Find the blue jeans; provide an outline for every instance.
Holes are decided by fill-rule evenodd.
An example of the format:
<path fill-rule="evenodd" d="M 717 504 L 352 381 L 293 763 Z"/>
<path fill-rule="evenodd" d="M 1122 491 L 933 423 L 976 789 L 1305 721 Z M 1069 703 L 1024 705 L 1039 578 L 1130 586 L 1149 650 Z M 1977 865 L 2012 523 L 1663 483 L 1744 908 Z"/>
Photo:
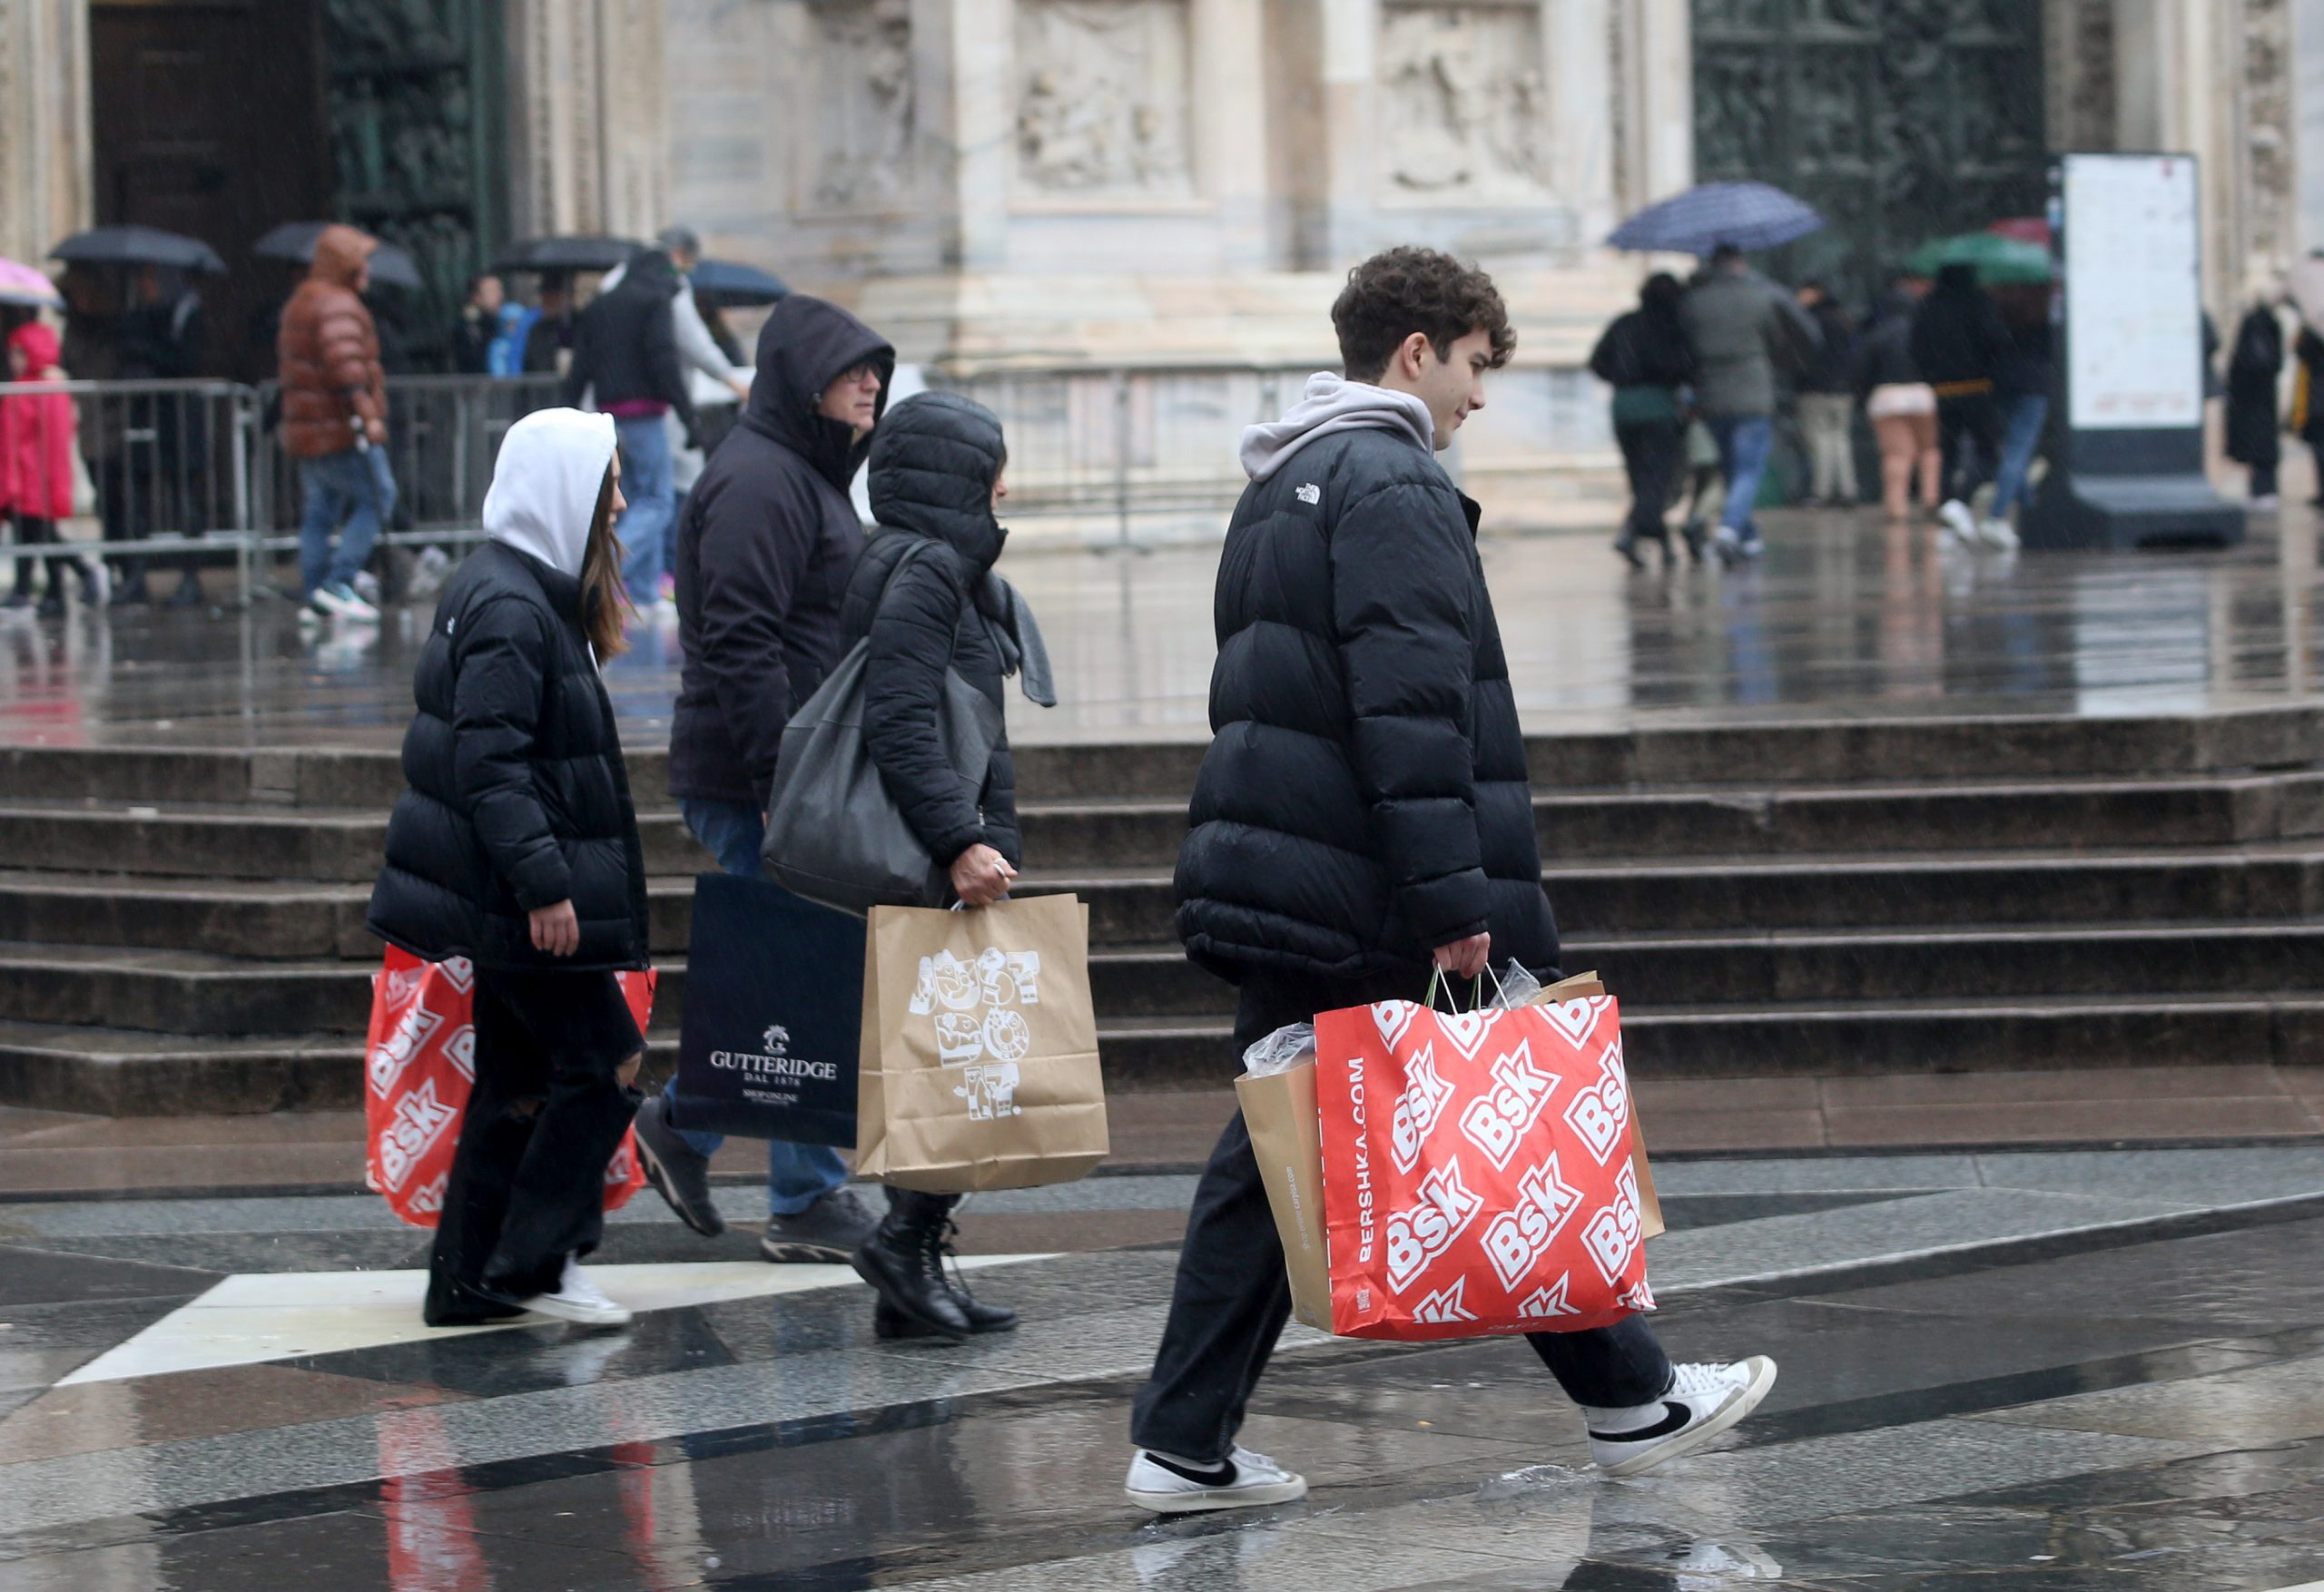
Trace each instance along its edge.
<path fill-rule="evenodd" d="M 1711 416 L 1705 419 L 1718 447 L 1726 492 L 1721 525 L 1746 543 L 1758 540 L 1753 513 L 1762 477 L 1772 450 L 1774 435 L 1772 418 L 1766 416 Z"/>
<path fill-rule="evenodd" d="M 623 550 L 622 575 L 633 603 L 642 609 L 656 601 L 665 559 L 665 547 L 676 512 L 672 456 L 664 416 L 658 415 L 616 418 L 617 440 L 622 462 L 621 489 L 628 506 L 616 522 L 615 534 Z"/>
<path fill-rule="evenodd" d="M 301 461 L 300 473 L 305 502 L 300 529 L 301 598 L 310 596 L 320 585 L 348 584 L 367 562 L 384 523 L 392 513 L 398 495 L 385 448 L 375 447 L 364 451 L 352 449 Z"/>
<path fill-rule="evenodd" d="M 2021 394 L 2013 398 L 2006 413 L 1991 517 L 2007 518 L 2011 509 L 2024 496 L 2029 469 L 2043 437 L 2048 409 L 2048 398 L 2043 394 Z"/>
<path fill-rule="evenodd" d="M 769 1206 L 774 1216 L 798 1215 L 846 1182 L 849 1169 L 838 1152 L 831 1147 L 769 1141 Z M 681 801 L 681 811 L 690 830 L 715 856 L 723 871 L 744 878 L 757 879 L 764 826 L 760 811 L 747 804 L 688 799 Z M 681 1137 L 704 1156 L 714 1155 L 724 1144 L 726 1135 L 680 1129 Z M 665 1088 L 665 1098 L 675 1101 L 675 1077 Z"/>

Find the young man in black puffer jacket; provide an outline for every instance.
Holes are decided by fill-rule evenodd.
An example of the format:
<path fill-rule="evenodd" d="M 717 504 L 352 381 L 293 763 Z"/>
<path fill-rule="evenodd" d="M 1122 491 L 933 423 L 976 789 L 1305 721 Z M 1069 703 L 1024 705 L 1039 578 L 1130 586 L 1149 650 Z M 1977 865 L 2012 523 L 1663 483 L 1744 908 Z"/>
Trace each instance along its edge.
<path fill-rule="evenodd" d="M 1483 398 L 1484 373 L 1507 362 L 1516 342 L 1501 298 L 1487 276 L 1434 251 L 1403 247 L 1357 266 L 1332 311 L 1346 376 L 1318 374 L 1284 420 L 1246 430 L 1241 456 L 1251 480 L 1235 511 L 1220 565 L 1215 606 L 1219 650 L 1210 696 L 1215 739 L 1202 763 L 1177 874 L 1177 925 L 1191 958 L 1242 986 L 1235 1052 L 1316 1013 L 1423 994 L 1431 965 L 1466 978 L 1509 958 L 1546 978 L 1556 974 L 1559 941 L 1542 883 L 1522 735 L 1475 537 L 1478 512 L 1433 458 Z M 1224 1132 L 1196 1192 L 1167 1323 L 1152 1377 L 1136 1399 L 1128 1499 L 1167 1514 L 1282 1502 L 1305 1495 L 1305 1479 L 1236 1444 L 1236 1430 L 1291 1307 L 1280 1243 L 1241 1115 Z M 1585 1416 L 1600 1464 L 1630 1474 L 1698 1445 L 1748 1413 L 1774 1381 L 1773 1362 L 1674 1367 L 1642 1319 L 1609 1328 L 1528 1339 Z"/>

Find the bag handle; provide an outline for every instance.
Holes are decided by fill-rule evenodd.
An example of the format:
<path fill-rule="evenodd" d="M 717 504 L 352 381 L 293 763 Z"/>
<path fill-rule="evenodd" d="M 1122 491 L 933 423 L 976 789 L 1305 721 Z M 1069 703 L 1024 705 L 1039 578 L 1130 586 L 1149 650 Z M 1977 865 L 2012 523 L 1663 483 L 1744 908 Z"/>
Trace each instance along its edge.
<path fill-rule="evenodd" d="M 1472 981 L 1471 1013 L 1484 1009 L 1482 991 L 1486 978 L 1491 978 L 1496 994 L 1504 1007 L 1507 1003 L 1506 992 L 1488 961 L 1483 974 Z M 1452 1015 L 1463 1015 L 1457 1007 L 1457 996 L 1452 982 L 1445 978 L 1443 968 L 1433 967 L 1430 982 L 1423 1004 L 1433 1010 L 1437 993 L 1442 985 L 1448 997 L 1455 1002 Z"/>

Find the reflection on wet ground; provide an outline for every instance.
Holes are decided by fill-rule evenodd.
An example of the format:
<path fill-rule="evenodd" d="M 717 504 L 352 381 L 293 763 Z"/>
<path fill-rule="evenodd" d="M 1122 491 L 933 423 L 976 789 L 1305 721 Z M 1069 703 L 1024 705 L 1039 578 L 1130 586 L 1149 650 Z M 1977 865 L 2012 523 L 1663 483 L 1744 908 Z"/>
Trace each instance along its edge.
<path fill-rule="evenodd" d="M 1590 1471 L 1578 1420 L 1522 1346 L 1496 1341 L 1410 1349 L 1289 1334 L 1245 1437 L 1310 1474 L 1309 1501 L 1244 1516 L 1153 1523 L 1119 1501 L 1127 1397 L 1157 1329 L 1174 1259 L 1168 1249 L 1098 1250 L 990 1265 L 977 1286 L 1025 1312 L 1022 1332 L 949 1351 L 874 1341 L 860 1286 L 812 1277 L 781 1296 L 724 1297 L 650 1312 L 625 1334 L 547 1325 L 299 1346 L 244 1343 L 261 1358 L 170 1371 L 154 1356 L 213 1354 L 218 1341 L 171 1333 L 221 1273 L 162 1262 L 169 1236 L 210 1238 L 203 1258 L 247 1288 L 361 1289 L 399 1273 L 263 1270 L 273 1241 L 328 1230 L 393 1235 L 373 1203 L 299 1198 L 0 1206 L 0 1586 L 209 1589 L 320 1580 L 341 1590 L 724 1587 L 1361 1592 L 1400 1587 L 1704 1592 L 1745 1581 L 1805 1590 L 2260 1592 L 2313 1579 L 2324 1548 L 2324 1172 L 2313 1149 L 2127 1155 L 1882 1156 L 1672 1164 L 1673 1235 L 1655 1249 L 1663 1335 L 1683 1359 L 1769 1352 L 1785 1369 L 1762 1413 L 1712 1450 L 1626 1483 Z M 2066 1226 L 1964 1249 L 1963 1194 L 2079 1202 Z M 1083 1211 L 1184 1200 L 1187 1179 L 1150 1176 L 996 1199 L 1046 1209 L 1064 1237 Z M 622 1222 L 635 1271 L 688 1272 L 695 1241 L 649 1212 Z M 2156 1198 L 2203 1190 L 2216 1209 L 2156 1218 Z"/>
<path fill-rule="evenodd" d="M 2309 508 L 2286 508 L 2282 525 L 2255 519 L 2251 543 L 2237 551 L 2097 555 L 1973 553 L 1939 545 L 1930 527 L 1889 528 L 1872 515 L 1773 514 L 1766 563 L 1726 575 L 1706 568 L 1630 574 L 1593 535 L 1487 537 L 1484 555 L 1527 725 L 1541 732 L 1712 719 L 1943 712 L 2164 712 L 2301 696 L 2316 687 L 2316 519 Z M 301 629 L 289 603 L 267 602 L 246 613 L 139 609 L 44 624 L 20 611 L 0 614 L 0 742 L 386 744 L 407 720 L 411 659 L 428 619 L 425 609 L 393 610 L 379 629 Z M 1054 712 L 1011 707 L 1019 739 L 1196 738 L 1204 732 L 1215 545 L 1134 554 L 1022 551 L 1007 565 L 1044 621 L 1064 701 Z M 609 670 L 619 711 L 647 744 L 665 727 L 679 661 L 674 619 L 640 621 L 632 652 Z"/>

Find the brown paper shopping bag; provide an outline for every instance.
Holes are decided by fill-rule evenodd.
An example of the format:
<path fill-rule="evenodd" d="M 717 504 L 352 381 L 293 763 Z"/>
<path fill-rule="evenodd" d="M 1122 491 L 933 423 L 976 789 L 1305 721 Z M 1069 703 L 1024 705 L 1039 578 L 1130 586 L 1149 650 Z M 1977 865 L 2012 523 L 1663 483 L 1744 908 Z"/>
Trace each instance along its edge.
<path fill-rule="evenodd" d="M 1642 1237 L 1650 1239 L 1667 1231 L 1643 1141 L 1642 1125 L 1633 1089 L 1630 1104 L 1631 1136 L 1631 1160 L 1637 1188 Z M 1551 1004 L 1567 1000 L 1601 997 L 1608 993 L 1596 971 L 1575 975 L 1541 990 L 1531 1004 Z"/>
<path fill-rule="evenodd" d="M 931 1193 L 960 1193 L 1064 1183 L 1084 1176 L 1107 1156 L 1109 1145 L 1088 967 L 1088 909 L 1071 896 L 1051 896 L 1004 901 L 973 911 L 873 907 L 867 924 L 856 1171 L 899 1186 Z"/>
<path fill-rule="evenodd" d="M 1322 1155 L 1315 1064 L 1312 1056 L 1286 1070 L 1264 1076 L 1240 1076 L 1236 1086 L 1246 1128 L 1278 1230 L 1291 1288 L 1295 1317 L 1306 1325 L 1331 1332 L 1331 1293 L 1322 1184 Z"/>

